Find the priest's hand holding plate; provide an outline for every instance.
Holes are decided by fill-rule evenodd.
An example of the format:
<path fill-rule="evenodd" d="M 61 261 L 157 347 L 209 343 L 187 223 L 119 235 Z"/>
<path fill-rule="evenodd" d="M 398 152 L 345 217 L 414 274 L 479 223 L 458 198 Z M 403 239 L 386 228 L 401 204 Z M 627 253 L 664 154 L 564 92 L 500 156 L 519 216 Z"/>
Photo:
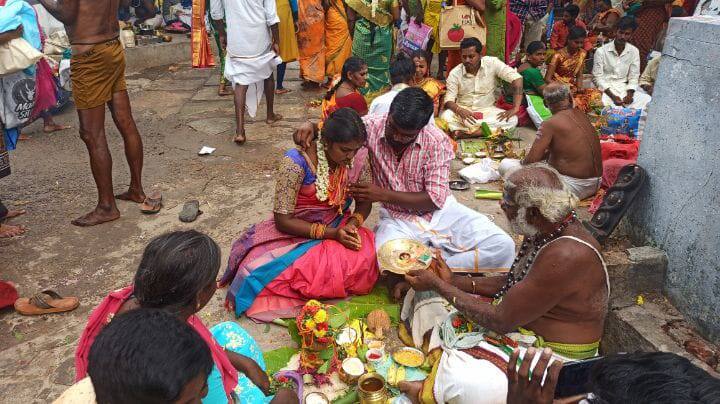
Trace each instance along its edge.
<path fill-rule="evenodd" d="M 414 290 L 419 291 L 433 290 L 435 286 L 440 279 L 433 271 L 427 270 L 411 270 L 405 275 L 405 279 L 411 286 Z"/>

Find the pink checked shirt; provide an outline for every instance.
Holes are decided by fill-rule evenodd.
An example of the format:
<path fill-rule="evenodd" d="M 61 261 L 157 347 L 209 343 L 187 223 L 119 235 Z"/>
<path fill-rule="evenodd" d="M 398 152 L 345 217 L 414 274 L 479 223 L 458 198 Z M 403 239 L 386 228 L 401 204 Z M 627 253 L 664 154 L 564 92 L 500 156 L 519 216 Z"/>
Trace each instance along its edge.
<path fill-rule="evenodd" d="M 452 147 L 446 134 L 435 126 L 430 124 L 424 127 L 413 144 L 405 150 L 399 160 L 385 137 L 387 114 L 374 114 L 363 117 L 368 136 L 366 145 L 369 152 L 375 185 L 398 192 L 427 192 L 434 203 L 438 208 L 442 208 L 450 192 L 448 183 L 450 171 L 450 162 L 454 157 Z M 383 204 L 393 218 L 409 220 L 419 216 L 427 220 L 432 219 L 432 211 L 425 212 L 410 210 L 391 204 Z"/>

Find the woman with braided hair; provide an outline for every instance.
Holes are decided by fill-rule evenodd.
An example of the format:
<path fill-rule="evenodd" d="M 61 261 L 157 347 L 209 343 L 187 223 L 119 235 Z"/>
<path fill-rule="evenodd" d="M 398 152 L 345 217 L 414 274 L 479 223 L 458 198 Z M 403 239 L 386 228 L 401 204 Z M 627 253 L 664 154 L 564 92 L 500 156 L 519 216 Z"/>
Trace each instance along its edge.
<path fill-rule="evenodd" d="M 344 63 L 341 74 L 330 89 L 326 94 L 322 102 L 321 109 L 321 117 L 324 122 L 331 113 L 341 108 L 352 108 L 361 116 L 367 115 L 368 107 L 366 100 L 358 89 L 365 88 L 367 81 L 368 67 L 365 61 L 358 57 L 349 57 Z"/>
<path fill-rule="evenodd" d="M 354 212 L 349 209 L 352 199 L 347 190 L 350 184 L 372 182 L 371 173 L 364 144 L 367 136 L 365 127 L 358 113 L 350 108 L 339 108 L 325 120 L 319 139 L 315 139 L 306 150 L 292 149 L 286 152 L 280 163 L 276 179 L 273 217 L 250 227 L 233 243 L 227 268 L 220 282 L 221 287 L 230 284 L 225 305 L 239 315 L 243 314 L 260 321 L 297 316 L 301 306 L 310 299 L 329 299 L 369 293 L 377 279 L 378 275 L 373 232 L 362 226 L 371 211 L 372 202 L 356 201 Z"/>
<path fill-rule="evenodd" d="M 221 404 L 241 402 L 258 403 L 285 403 L 294 396 L 294 392 L 280 388 L 273 397 L 270 392 L 270 384 L 261 350 L 255 340 L 238 324 L 231 321 L 219 323 L 208 329 L 197 314 L 211 299 L 217 288 L 216 279 L 221 263 L 221 251 L 216 242 L 208 236 L 194 230 L 167 232 L 151 240 L 144 251 L 132 284 L 109 294 L 93 311 L 81 336 L 75 356 L 76 382 L 80 381 L 90 373 L 92 378 L 91 348 L 103 329 L 117 316 L 139 309 L 160 309 L 173 315 L 190 326 L 207 344 L 214 364 L 206 383 L 208 391 L 202 402 L 206 404 Z"/>

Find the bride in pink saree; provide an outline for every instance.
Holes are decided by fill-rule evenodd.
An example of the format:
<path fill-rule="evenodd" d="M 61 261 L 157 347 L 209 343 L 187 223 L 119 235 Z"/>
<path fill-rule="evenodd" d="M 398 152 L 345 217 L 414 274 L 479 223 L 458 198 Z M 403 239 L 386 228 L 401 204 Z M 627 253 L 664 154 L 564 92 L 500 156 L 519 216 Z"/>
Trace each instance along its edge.
<path fill-rule="evenodd" d="M 336 111 L 325 121 L 320 139 L 305 152 L 294 148 L 286 152 L 277 173 L 273 217 L 249 227 L 233 244 L 227 268 L 219 283 L 221 287 L 230 284 L 226 298 L 226 307 L 239 316 L 243 313 L 253 319 L 263 321 L 294 316 L 308 299 L 331 299 L 366 294 L 373 288 L 378 276 L 373 233 L 361 225 L 371 212 L 371 202 L 356 202 L 354 212 L 350 212 L 351 197 L 346 193 L 349 184 L 372 181 L 366 149 L 362 147 L 366 138 L 365 127 L 358 114 L 350 108 L 343 108 Z"/>

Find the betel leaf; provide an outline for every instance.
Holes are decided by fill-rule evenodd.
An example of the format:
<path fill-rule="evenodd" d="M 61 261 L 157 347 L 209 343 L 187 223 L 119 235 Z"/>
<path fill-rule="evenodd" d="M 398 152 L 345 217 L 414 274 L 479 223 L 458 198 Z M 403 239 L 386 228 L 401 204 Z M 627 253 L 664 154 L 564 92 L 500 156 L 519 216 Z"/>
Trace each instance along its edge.
<path fill-rule="evenodd" d="M 328 372 L 330 366 L 331 360 L 327 360 L 318 368 L 317 373 L 320 374 L 324 374 Z"/>
<path fill-rule="evenodd" d="M 334 349 L 331 347 L 329 347 L 319 352 L 319 357 L 324 360 L 328 360 L 332 358 L 334 354 Z"/>
<path fill-rule="evenodd" d="M 367 345 L 363 344 L 358 347 L 357 352 L 358 358 L 360 358 L 362 362 L 366 362 L 366 356 L 368 349 Z"/>
<path fill-rule="evenodd" d="M 338 329 L 342 327 L 346 322 L 346 316 L 342 313 L 338 313 L 330 316 L 328 323 L 329 326 L 334 329 Z"/>
<path fill-rule="evenodd" d="M 288 332 L 292 340 L 298 344 L 298 346 L 301 345 L 302 341 L 297 325 L 294 319 L 289 319 L 288 321 L 287 319 L 287 324 Z"/>

